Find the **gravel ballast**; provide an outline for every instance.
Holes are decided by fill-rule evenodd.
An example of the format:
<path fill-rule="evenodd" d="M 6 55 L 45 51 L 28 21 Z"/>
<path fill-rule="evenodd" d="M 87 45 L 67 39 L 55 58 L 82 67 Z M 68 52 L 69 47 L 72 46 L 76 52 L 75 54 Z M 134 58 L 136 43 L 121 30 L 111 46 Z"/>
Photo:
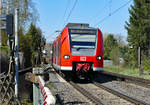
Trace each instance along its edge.
<path fill-rule="evenodd" d="M 98 87 L 90 83 L 86 84 L 77 84 L 79 85 L 83 88 L 87 90 L 91 93 L 96 97 L 97 97 L 101 100 L 103 100 L 103 104 L 104 103 L 108 105 L 133 105 L 133 104 L 125 100 L 120 98 L 120 97 L 114 95 Z"/>
<path fill-rule="evenodd" d="M 133 97 L 139 100 L 141 100 L 147 103 L 150 103 L 150 89 L 145 88 L 140 86 L 135 85 L 131 83 L 129 83 L 118 81 L 113 81 L 111 82 L 103 83 L 103 85 L 113 89 L 120 92 L 130 96 L 131 97 Z"/>
<path fill-rule="evenodd" d="M 50 81 L 48 82 L 52 85 L 49 85 L 49 88 L 52 89 L 53 92 L 57 94 L 59 94 L 59 95 L 61 99 L 63 104 L 68 105 L 73 105 L 71 104 L 76 105 L 93 105 L 93 103 L 91 102 L 81 94 L 68 83 L 58 79 L 57 75 L 54 73 L 50 73 L 49 75 L 50 77 Z"/>
<path fill-rule="evenodd" d="M 136 85 L 132 83 L 128 83 L 124 81 L 119 81 L 115 80 L 111 77 L 103 75 L 100 75 L 94 80 L 102 84 L 103 85 L 113 89 L 122 93 L 130 96 L 131 97 L 136 98 L 136 99 L 144 101 L 146 103 L 150 103 L 150 89 L 140 86 Z"/>

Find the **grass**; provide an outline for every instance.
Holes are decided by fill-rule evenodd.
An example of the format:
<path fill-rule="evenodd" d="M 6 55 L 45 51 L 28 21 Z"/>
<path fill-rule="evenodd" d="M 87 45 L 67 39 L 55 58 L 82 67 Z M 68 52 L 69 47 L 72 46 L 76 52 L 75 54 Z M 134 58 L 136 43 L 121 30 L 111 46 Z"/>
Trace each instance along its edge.
<path fill-rule="evenodd" d="M 28 102 L 27 100 L 23 100 L 21 104 L 24 105 L 33 105 L 33 102 Z"/>
<path fill-rule="evenodd" d="M 140 76 L 139 75 L 139 69 L 135 69 L 125 68 L 118 66 L 106 66 L 105 65 L 104 70 L 117 73 L 126 75 L 138 77 L 148 79 L 150 79 L 150 75 L 148 74 L 144 74 Z"/>
<path fill-rule="evenodd" d="M 49 84 L 48 82 L 48 87 L 51 88 L 55 88 L 54 84 L 51 82 Z"/>
<path fill-rule="evenodd" d="M 0 51 L 3 50 L 8 52 L 8 46 L 0 46 Z"/>

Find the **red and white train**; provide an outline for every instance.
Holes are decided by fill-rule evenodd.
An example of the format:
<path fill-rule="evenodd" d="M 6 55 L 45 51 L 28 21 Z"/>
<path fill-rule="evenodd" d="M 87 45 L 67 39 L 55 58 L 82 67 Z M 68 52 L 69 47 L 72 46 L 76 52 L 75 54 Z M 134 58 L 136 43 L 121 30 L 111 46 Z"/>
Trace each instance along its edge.
<path fill-rule="evenodd" d="M 52 64 L 55 69 L 59 71 L 66 71 L 64 72 L 70 71 L 75 73 L 79 75 L 86 73 L 98 71 L 103 71 L 103 39 L 102 32 L 99 30 L 101 29 L 89 27 L 89 24 L 72 23 L 68 23 L 66 26 L 57 38 L 53 43 L 52 48 Z"/>

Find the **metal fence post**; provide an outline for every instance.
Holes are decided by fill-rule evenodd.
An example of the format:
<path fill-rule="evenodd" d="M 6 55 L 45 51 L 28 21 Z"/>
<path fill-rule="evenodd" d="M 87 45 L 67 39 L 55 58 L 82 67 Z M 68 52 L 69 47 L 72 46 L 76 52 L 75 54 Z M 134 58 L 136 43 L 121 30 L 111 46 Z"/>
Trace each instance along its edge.
<path fill-rule="evenodd" d="M 33 104 L 35 105 L 39 105 L 39 104 L 38 101 L 39 103 L 38 98 L 39 97 L 38 90 L 38 84 L 37 83 L 33 83 Z M 37 68 L 33 68 L 32 74 L 33 73 L 34 74 L 38 72 Z"/>
<path fill-rule="evenodd" d="M 45 82 L 43 78 L 44 74 L 43 76 L 43 73 L 45 69 L 46 68 L 40 68 L 36 67 L 38 68 L 33 68 L 33 69 L 32 73 L 28 73 L 26 76 L 26 80 L 28 80 L 32 82 L 33 82 L 33 104 L 36 105 L 55 105 L 56 101 L 56 100 L 49 88 L 45 86 Z"/>
<path fill-rule="evenodd" d="M 36 105 L 41 105 L 43 103 L 42 100 L 42 96 L 41 92 L 39 88 L 39 84 L 37 83 L 33 83 L 33 104 Z M 42 73 L 44 71 L 40 68 L 33 68 L 32 74 L 33 73 L 34 74 L 38 73 Z"/>
<path fill-rule="evenodd" d="M 40 105 L 43 105 L 44 102 L 42 94 L 40 88 L 38 88 L 39 90 L 39 97 L 40 95 L 39 99 L 40 97 L 39 101 Z M 43 69 L 41 68 L 40 67 L 38 72 L 40 73 L 43 73 Z M 42 76 L 41 76 L 42 78 L 44 77 Z"/>

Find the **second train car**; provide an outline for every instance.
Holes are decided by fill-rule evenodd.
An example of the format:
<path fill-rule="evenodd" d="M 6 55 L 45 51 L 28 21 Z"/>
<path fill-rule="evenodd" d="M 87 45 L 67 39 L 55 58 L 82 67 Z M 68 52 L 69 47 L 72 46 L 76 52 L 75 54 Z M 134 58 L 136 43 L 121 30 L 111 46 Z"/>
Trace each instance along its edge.
<path fill-rule="evenodd" d="M 67 72 L 72 71 L 70 72 L 74 73 L 79 76 L 83 76 L 86 74 L 87 74 L 98 71 L 103 71 L 103 39 L 102 32 L 97 28 L 89 27 L 89 24 L 72 23 L 68 23 L 66 26 L 57 38 L 53 43 L 52 47 L 53 51 L 52 58 L 52 64 L 55 69 L 59 71 Z"/>

